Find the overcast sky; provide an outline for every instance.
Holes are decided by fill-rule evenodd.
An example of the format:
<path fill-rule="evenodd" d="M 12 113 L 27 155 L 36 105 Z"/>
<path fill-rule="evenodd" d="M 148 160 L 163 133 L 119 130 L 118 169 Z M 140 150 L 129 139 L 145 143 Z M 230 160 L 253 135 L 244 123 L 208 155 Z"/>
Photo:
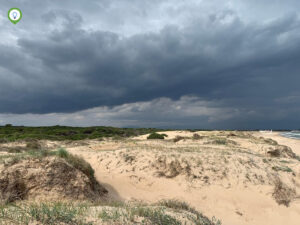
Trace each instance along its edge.
<path fill-rule="evenodd" d="M 300 0 L 294 0 L 147 0 L 91 0 L 87 1 L 71 0 L 0 0 L 0 124 L 11 123 L 17 125 L 62 125 L 85 126 L 104 125 L 126 127 L 204 128 L 251 129 L 300 129 Z M 7 19 L 7 11 L 13 7 L 21 8 L 24 17 L 16 26 Z"/>

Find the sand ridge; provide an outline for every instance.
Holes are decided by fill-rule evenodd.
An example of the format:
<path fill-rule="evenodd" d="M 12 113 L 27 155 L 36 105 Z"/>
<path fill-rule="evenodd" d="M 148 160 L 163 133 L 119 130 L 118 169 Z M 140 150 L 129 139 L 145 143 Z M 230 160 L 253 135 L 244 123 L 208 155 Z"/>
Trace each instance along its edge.
<path fill-rule="evenodd" d="M 284 154 L 279 157 L 272 157 L 268 152 L 283 144 L 289 146 L 289 139 L 277 144 L 270 141 L 269 137 L 256 132 L 225 132 L 221 131 L 205 132 L 196 132 L 201 137 L 196 140 L 192 139 L 195 132 L 183 131 L 162 132 L 169 136 L 164 140 L 147 140 L 146 135 L 120 141 L 108 140 L 94 145 L 66 148 L 71 152 L 85 158 L 95 169 L 97 178 L 109 191 L 112 198 L 124 200 L 138 200 L 153 202 L 163 199 L 170 199 L 175 198 L 188 202 L 209 217 L 214 216 L 222 220 L 222 224 L 246 224 L 273 224 L 286 224 L 297 225 L 300 219 L 300 204 L 297 199 L 300 185 L 300 165 L 298 160 L 288 155 Z M 275 185 L 278 180 L 297 194 L 291 196 L 289 206 L 279 205 L 274 198 Z M 177 136 L 185 137 L 177 142 L 172 141 Z"/>

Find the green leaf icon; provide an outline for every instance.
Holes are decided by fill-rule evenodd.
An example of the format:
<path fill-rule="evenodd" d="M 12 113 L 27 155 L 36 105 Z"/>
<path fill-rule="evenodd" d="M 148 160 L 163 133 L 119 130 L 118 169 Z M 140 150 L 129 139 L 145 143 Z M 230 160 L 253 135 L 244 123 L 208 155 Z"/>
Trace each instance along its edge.
<path fill-rule="evenodd" d="M 14 24 L 16 24 L 20 21 L 22 17 L 22 13 L 20 9 L 16 8 L 11 8 L 8 12 L 8 17 L 10 21 Z"/>

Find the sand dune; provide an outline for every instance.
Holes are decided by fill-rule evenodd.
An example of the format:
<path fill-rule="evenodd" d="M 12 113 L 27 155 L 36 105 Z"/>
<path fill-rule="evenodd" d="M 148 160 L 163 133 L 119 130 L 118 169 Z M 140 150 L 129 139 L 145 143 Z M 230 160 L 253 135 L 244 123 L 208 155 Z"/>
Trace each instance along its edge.
<path fill-rule="evenodd" d="M 297 145 L 298 141 L 280 137 L 276 134 L 271 135 L 252 132 L 196 132 L 200 137 L 196 140 L 192 138 L 195 133 L 184 131 L 163 132 L 169 136 L 164 140 L 146 140 L 147 135 L 121 141 L 108 141 L 88 146 L 67 148 L 71 152 L 82 156 L 95 168 L 97 178 L 109 191 L 112 198 L 124 200 L 140 200 L 150 202 L 155 202 L 162 199 L 178 199 L 188 202 L 209 217 L 216 217 L 222 220 L 222 224 L 229 225 L 242 225 L 247 224 L 266 225 L 299 224 L 300 218 L 300 203 L 297 199 L 299 193 L 300 171 L 300 163 L 288 150 L 299 152 Z M 286 189 L 275 199 L 274 189 L 278 182 L 282 183 Z M 282 155 L 275 157 L 268 152 L 280 149 Z M 179 135 L 185 138 L 177 142 L 172 140 Z M 267 138 L 272 138 L 280 143 L 273 142 Z M 283 144 L 292 148 L 281 148 Z"/>
<path fill-rule="evenodd" d="M 146 135 L 116 140 L 112 139 L 66 142 L 41 141 L 40 145 L 47 149 L 66 148 L 69 153 L 83 157 L 94 168 L 96 178 L 107 191 L 106 199 L 125 202 L 140 201 L 148 203 L 154 203 L 162 200 L 175 199 L 186 202 L 210 218 L 214 217 L 220 219 L 224 225 L 298 225 L 300 220 L 300 164 L 298 155 L 300 155 L 300 141 L 282 137 L 276 133 L 213 131 L 209 132 L 169 131 L 164 133 L 168 136 L 163 140 L 148 140 Z M 89 197 L 94 195 L 85 183 L 84 176 L 77 171 L 74 175 L 84 179 L 73 184 L 66 182 L 77 190 L 76 196 L 80 196 L 80 188 L 86 190 Z M 13 167 L 7 168 L 0 164 L 2 175 L 9 169 L 31 167 L 32 174 L 36 173 L 35 168 L 26 164 L 25 160 Z M 17 149 L 24 148 L 24 143 L 1 144 L 2 148 L 9 152 L 12 148 Z M 70 193 L 62 193 L 56 192 L 52 195 L 65 200 L 65 196 L 70 197 Z M 51 163 L 45 161 L 37 161 L 35 165 Z M 65 181 L 58 176 L 59 181 L 57 185 L 64 184 Z M 46 194 L 47 188 L 36 188 Z M 34 197 L 34 186 L 29 195 Z M 12 153 L 1 153 L 2 158 L 8 154 Z M 24 174 L 28 182 L 30 177 Z M 47 172 L 42 167 L 39 171 Z M 56 190 L 65 188 L 59 186 Z"/>

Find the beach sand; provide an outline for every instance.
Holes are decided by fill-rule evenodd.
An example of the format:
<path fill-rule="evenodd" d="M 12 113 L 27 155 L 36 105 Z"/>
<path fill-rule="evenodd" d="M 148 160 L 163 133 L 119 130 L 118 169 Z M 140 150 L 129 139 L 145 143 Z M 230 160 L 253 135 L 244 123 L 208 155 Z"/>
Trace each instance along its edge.
<path fill-rule="evenodd" d="M 110 141 L 89 146 L 80 147 L 68 148 L 70 152 L 80 155 L 92 165 L 96 172 L 96 177 L 109 191 L 112 198 L 125 201 L 136 200 L 150 202 L 156 202 L 163 199 L 177 199 L 185 201 L 209 217 L 215 217 L 221 220 L 223 225 L 298 225 L 300 220 L 300 201 L 295 197 L 288 206 L 278 204 L 274 199 L 274 179 L 277 177 L 299 193 L 300 171 L 300 164 L 297 160 L 285 157 L 275 158 L 268 157 L 267 152 L 273 146 L 258 137 L 275 139 L 280 145 L 290 146 L 294 152 L 300 155 L 299 141 L 282 137 L 277 133 L 270 134 L 255 132 L 197 132 L 200 137 L 200 140 L 192 140 L 194 133 L 187 131 L 171 131 L 165 133 L 169 136 L 164 140 L 146 140 L 147 135 L 142 136 L 123 141 Z M 285 168 L 285 165 L 293 170 L 293 174 L 282 171 L 275 171 L 271 168 Z M 214 144 L 214 139 L 231 140 L 224 144 Z M 171 140 L 178 136 L 187 138 L 175 143 Z"/>

